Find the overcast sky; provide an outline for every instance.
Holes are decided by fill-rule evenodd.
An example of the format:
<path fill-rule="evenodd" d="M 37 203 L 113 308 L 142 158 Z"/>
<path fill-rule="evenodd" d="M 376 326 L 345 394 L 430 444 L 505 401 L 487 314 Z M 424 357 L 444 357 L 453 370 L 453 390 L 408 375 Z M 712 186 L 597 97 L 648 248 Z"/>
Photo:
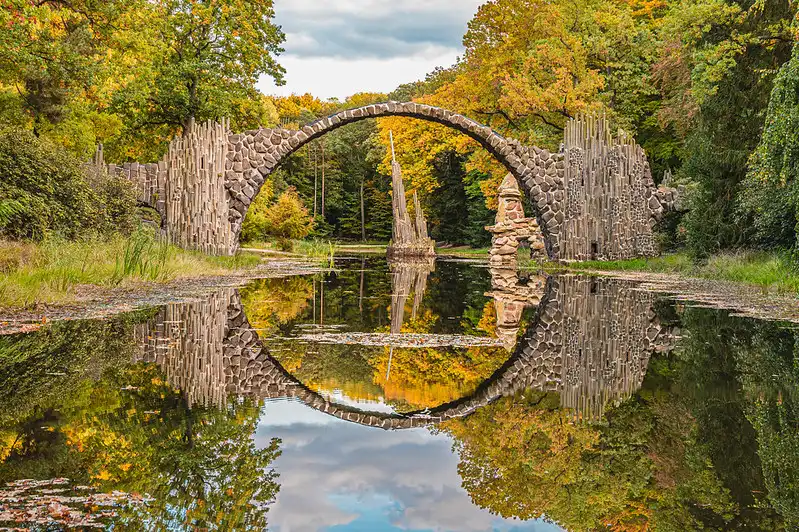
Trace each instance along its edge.
<path fill-rule="evenodd" d="M 326 532 L 345 530 L 378 532 L 427 531 L 481 532 L 488 530 L 499 532 L 559 532 L 560 527 L 540 521 L 523 522 L 496 517 L 472 503 L 457 472 L 458 456 L 452 449 L 453 441 L 443 434 L 433 434 L 427 429 L 389 431 L 357 425 L 320 412 L 298 402 L 284 399 L 266 403 L 255 438 L 258 448 L 266 447 L 274 436 L 280 438 L 282 455 L 273 464 L 279 475 L 280 490 L 268 513 L 269 529 L 275 532 Z"/>
<path fill-rule="evenodd" d="M 276 20 L 286 34 L 285 52 L 278 60 L 287 70 L 285 87 L 276 87 L 271 79 L 263 78 L 258 86 L 264 93 L 282 95 L 310 93 L 321 98 L 344 98 L 357 92 L 389 92 L 400 84 L 421 79 L 437 66 L 450 66 L 462 52 L 462 37 L 470 20 L 483 0 L 275 0 Z"/>

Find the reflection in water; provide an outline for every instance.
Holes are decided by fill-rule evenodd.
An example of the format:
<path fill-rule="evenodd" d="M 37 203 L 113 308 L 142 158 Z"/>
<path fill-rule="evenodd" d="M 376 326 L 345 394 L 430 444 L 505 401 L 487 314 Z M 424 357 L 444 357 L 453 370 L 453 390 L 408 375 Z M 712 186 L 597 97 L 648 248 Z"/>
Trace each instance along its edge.
<path fill-rule="evenodd" d="M 135 529 L 163 529 L 217 527 L 224 529 L 265 528 L 268 506 L 279 489 L 274 470 L 269 466 L 279 453 L 277 440 L 265 442 L 257 449 L 252 439 L 260 414 L 258 406 L 247 400 L 232 401 L 223 408 L 190 407 L 182 392 L 166 382 L 158 366 L 129 363 L 134 351 L 134 322 L 142 317 L 133 315 L 105 322 L 57 323 L 35 334 L 0 337 L 0 423 L 0 484 L 23 479 L 65 479 L 69 486 L 63 494 L 91 514 L 100 498 L 89 496 L 84 504 L 74 499 L 85 495 L 84 485 L 104 493 L 125 492 L 115 501 L 123 505 L 102 517 Z M 31 498 L 41 494 L 29 491 L 21 496 L 0 499 L 0 516 L 24 508 Z M 47 502 L 49 522 L 64 518 L 65 508 Z M 125 504 L 142 501 L 140 494 L 148 494 L 147 504 Z"/>
<path fill-rule="evenodd" d="M 153 320 L 138 328 L 138 336 L 143 339 L 142 361 L 158 363 L 171 383 L 184 391 L 190 404 L 223 405 L 228 394 L 265 398 L 296 397 L 312 407 L 349 421 L 391 429 L 410 428 L 462 416 L 503 397 L 529 388 L 560 393 L 562 406 L 573 410 L 577 417 L 592 419 L 601 418 L 606 404 L 628 397 L 641 386 L 651 353 L 669 350 L 671 335 L 662 329 L 653 308 L 656 296 L 617 281 L 570 276 L 549 279 L 546 284 L 535 316 L 511 358 L 472 394 L 452 403 L 403 414 L 358 411 L 346 405 L 338 405 L 321 396 L 289 373 L 269 351 L 249 324 L 238 293 L 235 289 L 223 290 L 205 302 L 167 305 Z M 504 290 L 492 292 L 503 327 L 519 317 L 524 306 L 540 290 L 543 281 L 529 285 L 506 286 Z M 396 286 L 402 290 L 392 298 L 392 329 L 401 323 L 402 312 L 394 310 L 394 300 L 402 310 L 409 293 L 405 289 L 413 281 L 419 294 L 425 283 L 427 272 L 404 266 L 393 271 Z M 394 350 L 390 347 L 386 368 L 387 382 Z M 420 350 L 410 350 L 411 356 L 420 357 Z"/>
<path fill-rule="evenodd" d="M 391 320 L 390 333 L 399 335 L 405 316 L 405 308 L 410 292 L 414 294 L 411 317 L 412 320 L 416 319 L 427 285 L 428 277 L 435 268 L 435 257 L 427 257 L 412 261 L 389 261 L 392 283 L 392 300 L 390 314 Z"/>
<path fill-rule="evenodd" d="M 224 289 L 204 300 L 100 322 L 57 323 L 31 334 L 0 338 L 0 484 L 28 478 L 51 482 L 60 476 L 103 493 L 119 490 L 148 503 L 120 506 L 104 520 L 132 528 L 253 530 L 265 528 L 268 514 L 270 530 L 489 530 L 700 530 L 790 530 L 799 524 L 798 342 L 796 332 L 779 325 L 732 317 L 715 310 L 671 305 L 625 282 L 576 276 L 525 279 L 470 267 L 443 264 L 420 284 L 417 276 L 393 270 L 406 287 L 399 330 L 518 338 L 510 353 L 501 348 L 394 349 L 390 381 L 386 384 L 387 347 L 306 344 L 297 339 L 324 309 L 326 326 L 345 332 L 391 332 L 393 277 L 385 268 L 338 272 L 326 278 L 256 282 L 245 290 Z M 432 382 L 475 383 L 452 393 L 413 397 Z M 0 490 L 0 528 L 11 504 Z"/>

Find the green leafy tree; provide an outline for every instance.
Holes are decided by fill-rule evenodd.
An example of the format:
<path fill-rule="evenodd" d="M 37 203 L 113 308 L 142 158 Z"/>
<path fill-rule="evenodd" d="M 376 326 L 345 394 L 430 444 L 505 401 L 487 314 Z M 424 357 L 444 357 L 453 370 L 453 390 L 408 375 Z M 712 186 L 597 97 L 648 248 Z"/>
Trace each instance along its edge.
<path fill-rule="evenodd" d="M 763 133 L 759 144 L 750 161 L 751 166 L 747 181 L 743 204 L 751 213 L 759 241 L 778 245 L 795 246 L 799 239 L 799 227 L 796 222 L 799 202 L 799 46 L 794 45 L 791 59 L 782 66 L 776 78 L 770 100 Z"/>
<path fill-rule="evenodd" d="M 310 234 L 314 224 L 313 219 L 294 188 L 289 188 L 278 197 L 275 203 L 268 208 L 265 214 L 267 234 L 283 239 L 301 239 Z"/>
<path fill-rule="evenodd" d="M 56 124 L 66 120 L 75 101 L 88 93 L 103 70 L 103 57 L 107 51 L 115 20 L 126 7 L 126 2 L 118 1 L 77 0 L 68 2 L 56 0 L 45 0 L 34 2 L 26 0 L 5 0 L 0 6 L 0 25 L 5 29 L 0 36 L 0 82 L 14 85 L 19 88 L 24 111 L 32 118 L 34 132 L 38 135 L 49 124 Z"/>
<path fill-rule="evenodd" d="M 144 76 L 117 93 L 113 108 L 128 120 L 127 135 L 141 141 L 155 132 L 157 141 L 168 137 L 178 131 L 185 131 L 191 122 L 230 117 L 234 128 L 254 127 L 275 117 L 274 105 L 256 91 L 255 84 L 261 75 L 271 76 L 277 83 L 282 83 L 284 70 L 275 60 L 285 36 L 272 21 L 274 12 L 272 0 L 158 0 L 148 4 L 157 39 L 150 76 Z"/>

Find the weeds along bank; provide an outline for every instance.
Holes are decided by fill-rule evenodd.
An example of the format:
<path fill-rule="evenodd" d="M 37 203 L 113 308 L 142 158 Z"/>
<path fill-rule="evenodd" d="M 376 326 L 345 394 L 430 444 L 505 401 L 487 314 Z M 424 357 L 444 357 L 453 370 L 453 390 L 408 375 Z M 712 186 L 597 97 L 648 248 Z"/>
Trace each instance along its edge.
<path fill-rule="evenodd" d="M 657 274 L 675 274 L 682 277 L 734 282 L 757 286 L 772 294 L 799 294 L 799 269 L 795 255 L 787 251 L 739 251 L 717 253 L 702 261 L 698 261 L 686 252 L 667 254 L 659 257 L 614 261 L 598 261 L 576 262 L 567 265 L 541 264 L 528 258 L 519 257 L 521 270 L 536 271 L 543 269 L 549 271 L 602 272 L 637 272 Z"/>
<path fill-rule="evenodd" d="M 17 306 L 63 302 L 72 299 L 76 286 L 89 284 L 110 287 L 135 281 L 160 282 L 178 278 L 222 274 L 234 269 L 252 267 L 260 261 L 255 256 L 213 257 L 182 250 L 160 241 L 152 224 L 142 221 L 152 215 L 138 207 L 131 184 L 124 179 L 101 173 L 87 173 L 83 163 L 60 146 L 23 131 L 0 131 L 0 280 L 0 306 Z"/>
<path fill-rule="evenodd" d="M 78 287 L 82 285 L 95 285 L 102 288 L 111 288 L 143 282 L 166 282 L 184 278 L 221 275 L 237 270 L 252 269 L 260 263 L 260 258 L 251 254 L 241 254 L 230 257 L 217 257 L 184 250 L 157 240 L 149 230 L 141 229 L 127 236 L 117 234 L 104 239 L 66 240 L 60 237 L 51 237 L 39 243 L 0 241 L 0 306 L 19 307 L 40 304 L 67 303 L 74 299 Z"/>

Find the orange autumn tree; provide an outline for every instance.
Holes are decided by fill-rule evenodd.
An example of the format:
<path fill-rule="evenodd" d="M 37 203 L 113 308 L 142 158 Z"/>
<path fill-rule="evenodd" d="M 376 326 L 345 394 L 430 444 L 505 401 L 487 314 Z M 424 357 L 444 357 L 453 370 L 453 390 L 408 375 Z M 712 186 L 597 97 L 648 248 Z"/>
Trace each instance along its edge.
<path fill-rule="evenodd" d="M 576 114 L 604 110 L 631 132 L 646 113 L 639 102 L 654 92 L 648 74 L 656 48 L 653 33 L 658 23 L 659 5 L 636 0 L 625 3 L 598 0 L 576 3 L 559 0 L 491 0 L 480 7 L 463 39 L 466 50 L 463 58 L 452 68 L 431 74 L 427 81 L 416 84 L 415 101 L 446 108 L 470 117 L 526 144 L 553 150 L 559 148 L 565 123 Z M 488 207 L 496 208 L 496 190 L 507 170 L 472 140 L 443 126 L 402 118 L 380 119 L 380 141 L 388 147 L 388 130 L 394 131 L 396 153 L 412 190 L 417 190 L 423 199 L 438 188 L 430 166 L 438 153 L 449 150 L 469 155 L 466 171 L 478 170 L 491 176 L 480 184 Z M 390 158 L 388 153 L 383 163 L 384 171 Z"/>

